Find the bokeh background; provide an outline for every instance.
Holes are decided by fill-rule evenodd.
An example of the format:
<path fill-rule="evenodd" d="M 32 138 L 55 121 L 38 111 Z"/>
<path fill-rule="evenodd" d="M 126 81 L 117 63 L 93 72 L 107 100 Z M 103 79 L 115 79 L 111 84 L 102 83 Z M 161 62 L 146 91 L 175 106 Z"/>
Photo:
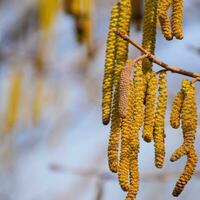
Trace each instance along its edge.
<path fill-rule="evenodd" d="M 118 0 L 92 0 L 89 9 L 86 22 L 82 22 L 78 17 L 71 14 L 66 8 L 67 0 L 0 0 L 0 200 L 123 200 L 126 194 L 119 187 L 116 176 L 109 172 L 107 161 L 107 146 L 109 135 L 109 126 L 103 126 L 101 120 L 101 87 L 103 78 L 106 37 L 108 29 L 111 8 Z M 141 139 L 141 147 L 139 159 L 141 179 L 140 189 L 137 200 L 170 200 L 174 199 L 171 194 L 175 183 L 183 169 L 186 159 L 173 163 L 169 162 L 170 155 L 182 142 L 182 134 L 180 129 L 174 131 L 169 125 L 169 115 L 172 99 L 180 87 L 182 76 L 176 74 L 168 73 L 169 98 L 168 103 L 168 110 L 166 118 L 166 162 L 163 169 L 159 170 L 154 167 L 154 150 L 152 144 L 146 144 Z M 186 36 L 183 41 L 174 40 L 170 42 L 165 41 L 159 29 L 157 39 L 157 56 L 164 61 L 181 68 L 200 73 L 200 0 L 195 0 L 185 1 L 184 31 Z M 194 176 L 178 199 L 183 200 L 199 200 L 200 174 L 199 165 Z M 136 41 L 141 42 L 141 32 L 133 27 L 131 35 Z M 77 34 L 82 32 L 83 23 L 86 23 L 86 36 L 77 39 Z M 130 58 L 136 57 L 140 52 L 131 46 L 130 51 Z M 197 151 L 200 156 L 200 139 L 198 130 L 196 145 Z M 197 82 L 197 103 L 198 105 L 200 88 Z M 154 69 L 160 69 L 156 65 Z"/>

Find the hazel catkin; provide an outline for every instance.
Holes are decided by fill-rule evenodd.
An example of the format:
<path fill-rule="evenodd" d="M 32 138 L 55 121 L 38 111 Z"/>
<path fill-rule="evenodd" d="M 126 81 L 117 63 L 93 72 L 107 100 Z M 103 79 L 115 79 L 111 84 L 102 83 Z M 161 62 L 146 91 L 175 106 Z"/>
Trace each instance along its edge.
<path fill-rule="evenodd" d="M 145 100 L 145 110 L 144 123 L 143 132 L 142 136 L 145 141 L 147 142 L 151 142 L 153 139 L 153 131 L 155 119 L 155 110 L 156 96 L 158 80 L 156 74 L 153 72 L 148 72 L 150 76 L 150 79 L 149 77 L 147 88 Z"/>
<path fill-rule="evenodd" d="M 154 137 L 155 156 L 155 165 L 157 168 L 161 168 L 163 166 L 165 154 L 165 132 L 164 134 L 165 117 L 167 105 L 167 81 L 166 72 L 164 71 L 160 73 L 159 82 L 159 94 L 156 112 L 155 119 L 155 123 L 153 135 Z"/>
<path fill-rule="evenodd" d="M 187 80 L 183 80 L 182 87 L 185 94 L 185 97 L 183 102 L 182 117 L 182 126 L 184 137 L 185 144 L 191 146 L 189 145 L 194 145 L 195 136 L 197 127 L 197 112 L 196 103 L 195 90 L 195 86 L 191 82 Z"/>
<path fill-rule="evenodd" d="M 121 128 L 121 147 L 120 160 L 118 170 L 118 176 L 121 187 L 124 191 L 128 191 L 129 189 L 129 176 L 130 156 L 130 135 L 132 134 L 133 120 L 133 106 L 134 94 L 134 90 L 132 81 L 129 80 L 128 93 L 127 112 L 127 113 L 126 117 L 122 119 Z"/>
<path fill-rule="evenodd" d="M 173 191 L 172 195 L 176 197 L 180 195 L 180 194 L 183 190 L 188 181 L 190 180 L 193 174 L 197 164 L 198 159 L 196 153 L 194 149 L 192 148 L 188 154 L 187 155 L 188 159 L 187 157 L 187 163 L 184 169 L 184 171 L 177 182 Z"/>
<path fill-rule="evenodd" d="M 171 5 L 173 0 L 160 0 L 159 4 L 158 15 L 159 21 L 161 26 L 162 32 L 164 36 L 167 40 L 172 40 L 173 36 L 172 32 L 171 27 L 170 19 L 168 15 L 168 10 Z"/>
<path fill-rule="evenodd" d="M 177 182 L 173 192 L 173 196 L 179 196 L 179 195 L 183 190 L 185 186 L 190 179 L 195 170 L 198 158 L 197 157 L 194 145 L 195 136 L 197 127 L 197 112 L 195 98 L 195 89 L 194 84 L 187 80 L 183 80 L 182 83 L 182 91 L 184 95 L 182 109 L 181 111 L 182 113 L 181 117 L 184 141 L 182 145 L 174 152 L 170 160 L 175 161 L 179 159 L 183 156 L 186 155 L 187 157 L 187 161 L 186 165 L 182 174 Z"/>
<path fill-rule="evenodd" d="M 134 154 L 136 153 L 133 151 L 130 156 L 131 156 L 130 159 L 130 185 L 128 193 L 125 200 L 132 200 L 136 198 L 139 188 L 139 174 L 138 157 L 138 153 Z M 139 141 L 139 138 L 136 140 Z"/>
<path fill-rule="evenodd" d="M 180 40 L 183 39 L 184 35 L 183 34 L 183 0 L 173 0 L 172 9 L 172 28 L 173 34 L 176 38 Z"/>
<path fill-rule="evenodd" d="M 134 61 L 128 60 L 122 71 L 120 78 L 119 87 L 119 104 L 118 106 L 120 118 L 121 116 L 122 118 L 126 117 L 126 109 L 128 102 L 128 95 L 130 80 L 131 74 L 133 67 L 134 63 L 132 62 Z"/>
<path fill-rule="evenodd" d="M 119 81 L 120 75 L 124 65 L 125 65 L 128 55 L 128 42 L 124 40 L 120 37 L 117 37 L 117 41 L 116 56 L 116 64 L 114 68 L 114 73 L 113 78 L 115 89 L 117 89 L 118 91 Z M 119 30 L 124 32 L 127 34 L 129 34 L 130 28 L 131 14 L 132 9 L 131 8 L 131 0 L 120 0 L 120 4 L 119 2 L 120 8 L 119 19 L 118 24 L 118 28 Z"/>
<path fill-rule="evenodd" d="M 120 124 L 121 122 L 118 111 L 118 92 L 115 91 L 113 105 L 112 109 L 111 124 L 110 136 L 109 140 L 108 149 L 108 159 L 109 167 L 112 172 L 117 173 L 118 169 L 118 157 L 119 151 L 120 133 Z"/>
<path fill-rule="evenodd" d="M 117 37 L 114 31 L 117 28 L 119 16 L 119 3 L 113 7 L 111 16 L 110 23 L 109 31 L 107 41 L 106 55 L 105 64 L 105 68 L 103 84 L 103 91 L 102 110 L 102 118 L 103 124 L 107 125 L 108 124 L 110 120 L 111 110 L 112 99 L 113 81 L 113 70 L 115 65 L 116 51 L 116 41 Z"/>
<path fill-rule="evenodd" d="M 148 51 L 149 53 L 154 54 L 156 39 L 156 28 L 157 22 L 158 0 L 145 0 L 145 6 L 143 24 L 143 36 L 142 47 Z M 148 71 L 152 66 L 152 62 L 147 59 L 144 59 L 143 64 L 143 69 L 144 71 Z"/>
<path fill-rule="evenodd" d="M 170 123 L 172 127 L 176 129 L 179 128 L 180 124 L 180 118 L 181 114 L 182 106 L 184 95 L 182 90 L 178 92 L 173 101 L 172 106 L 170 117 Z"/>
<path fill-rule="evenodd" d="M 144 103 L 143 105 L 144 97 L 144 81 L 142 67 L 142 63 L 140 62 L 135 65 L 134 80 L 133 79 L 134 87 L 134 93 L 133 114 L 133 127 L 132 132 L 130 138 L 130 146 L 131 150 L 130 157 L 130 184 L 127 196 L 126 195 L 126 200 L 131 200 L 136 198 L 137 193 L 139 189 L 139 174 L 138 161 L 139 145 L 140 147 L 139 140 L 139 131 L 141 127 L 143 122 L 144 116 L 143 111 L 144 113 Z"/>

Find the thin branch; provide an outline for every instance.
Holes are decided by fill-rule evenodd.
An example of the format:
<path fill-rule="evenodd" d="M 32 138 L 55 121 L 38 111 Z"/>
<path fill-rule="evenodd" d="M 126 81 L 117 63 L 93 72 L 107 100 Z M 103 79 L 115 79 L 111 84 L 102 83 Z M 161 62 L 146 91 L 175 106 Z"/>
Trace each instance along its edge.
<path fill-rule="evenodd" d="M 147 56 L 149 55 L 146 54 L 142 55 L 136 58 L 136 60 L 135 58 L 133 62 L 136 63 L 137 63 L 145 58 L 149 57 Z"/>
<path fill-rule="evenodd" d="M 116 29 L 115 33 L 122 38 L 134 46 L 144 54 L 147 55 L 148 59 L 160 66 L 167 70 L 173 72 L 171 73 L 176 73 L 191 77 L 195 78 L 196 80 L 200 81 L 200 74 L 195 73 L 178 68 L 165 63 L 157 58 L 155 55 L 151 54 L 142 47 L 139 45 L 126 34 L 121 31 L 117 30 Z"/>

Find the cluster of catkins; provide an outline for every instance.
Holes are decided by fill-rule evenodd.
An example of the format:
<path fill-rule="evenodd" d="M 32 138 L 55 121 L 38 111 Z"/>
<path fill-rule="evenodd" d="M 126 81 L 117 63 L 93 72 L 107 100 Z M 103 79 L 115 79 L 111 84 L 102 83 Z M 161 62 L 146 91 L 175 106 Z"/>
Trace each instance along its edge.
<path fill-rule="evenodd" d="M 103 83 L 102 118 L 104 125 L 108 125 L 111 120 L 111 126 L 109 143 L 108 148 L 108 155 L 109 167 L 111 171 L 118 174 L 118 178 L 121 188 L 127 192 L 126 200 L 131 200 L 135 199 L 139 188 L 139 175 L 138 158 L 140 142 L 139 141 L 139 133 L 142 128 L 142 137 L 147 143 L 154 142 L 155 154 L 155 165 L 158 169 L 163 167 L 165 156 L 165 116 L 167 104 L 167 74 L 166 70 L 162 70 L 157 73 L 152 69 L 153 64 L 149 59 L 144 57 L 140 60 L 128 60 L 128 42 L 115 34 L 116 29 L 124 33 L 129 34 L 131 19 L 134 5 L 132 0 L 119 0 L 119 2 L 113 7 L 111 17 L 108 35 L 105 64 L 105 71 Z M 187 163 L 183 173 L 177 182 L 172 195 L 178 196 L 181 192 L 193 173 L 197 162 L 197 158 L 194 147 L 194 143 L 197 124 L 197 117 L 195 99 L 195 88 L 193 83 L 185 79 L 182 84 L 182 89 L 177 95 L 173 103 L 170 121 L 173 128 L 178 128 L 181 120 L 183 132 L 184 143 L 172 156 L 171 161 L 175 161 L 185 154 L 188 158 Z M 166 31 L 169 27 L 171 35 L 179 39 L 183 39 L 182 28 L 182 9 L 183 4 L 182 0 L 172 0 L 168 1 L 162 0 L 145 0 L 144 16 L 143 21 L 143 38 L 142 45 L 149 53 L 154 54 L 156 38 L 157 20 L 159 19 L 165 38 L 168 33 Z M 169 22 L 169 18 L 167 12 L 172 3 L 173 8 L 171 24 Z"/>

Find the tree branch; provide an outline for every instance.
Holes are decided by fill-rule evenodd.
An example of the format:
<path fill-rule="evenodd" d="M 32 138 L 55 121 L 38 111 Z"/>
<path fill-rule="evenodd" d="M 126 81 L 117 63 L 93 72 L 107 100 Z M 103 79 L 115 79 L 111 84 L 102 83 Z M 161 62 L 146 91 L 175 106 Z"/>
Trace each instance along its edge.
<path fill-rule="evenodd" d="M 187 76 L 191 77 L 196 79 L 196 81 L 200 81 L 200 74 L 196 73 L 195 73 L 178 68 L 165 63 L 157 58 L 156 56 L 152 54 L 147 51 L 142 47 L 139 45 L 126 34 L 119 30 L 116 30 L 115 33 L 123 39 L 130 43 L 131 44 L 139 50 L 144 54 L 146 55 L 148 59 L 160 66 L 168 71 L 171 71 L 172 73 L 176 73 Z"/>

